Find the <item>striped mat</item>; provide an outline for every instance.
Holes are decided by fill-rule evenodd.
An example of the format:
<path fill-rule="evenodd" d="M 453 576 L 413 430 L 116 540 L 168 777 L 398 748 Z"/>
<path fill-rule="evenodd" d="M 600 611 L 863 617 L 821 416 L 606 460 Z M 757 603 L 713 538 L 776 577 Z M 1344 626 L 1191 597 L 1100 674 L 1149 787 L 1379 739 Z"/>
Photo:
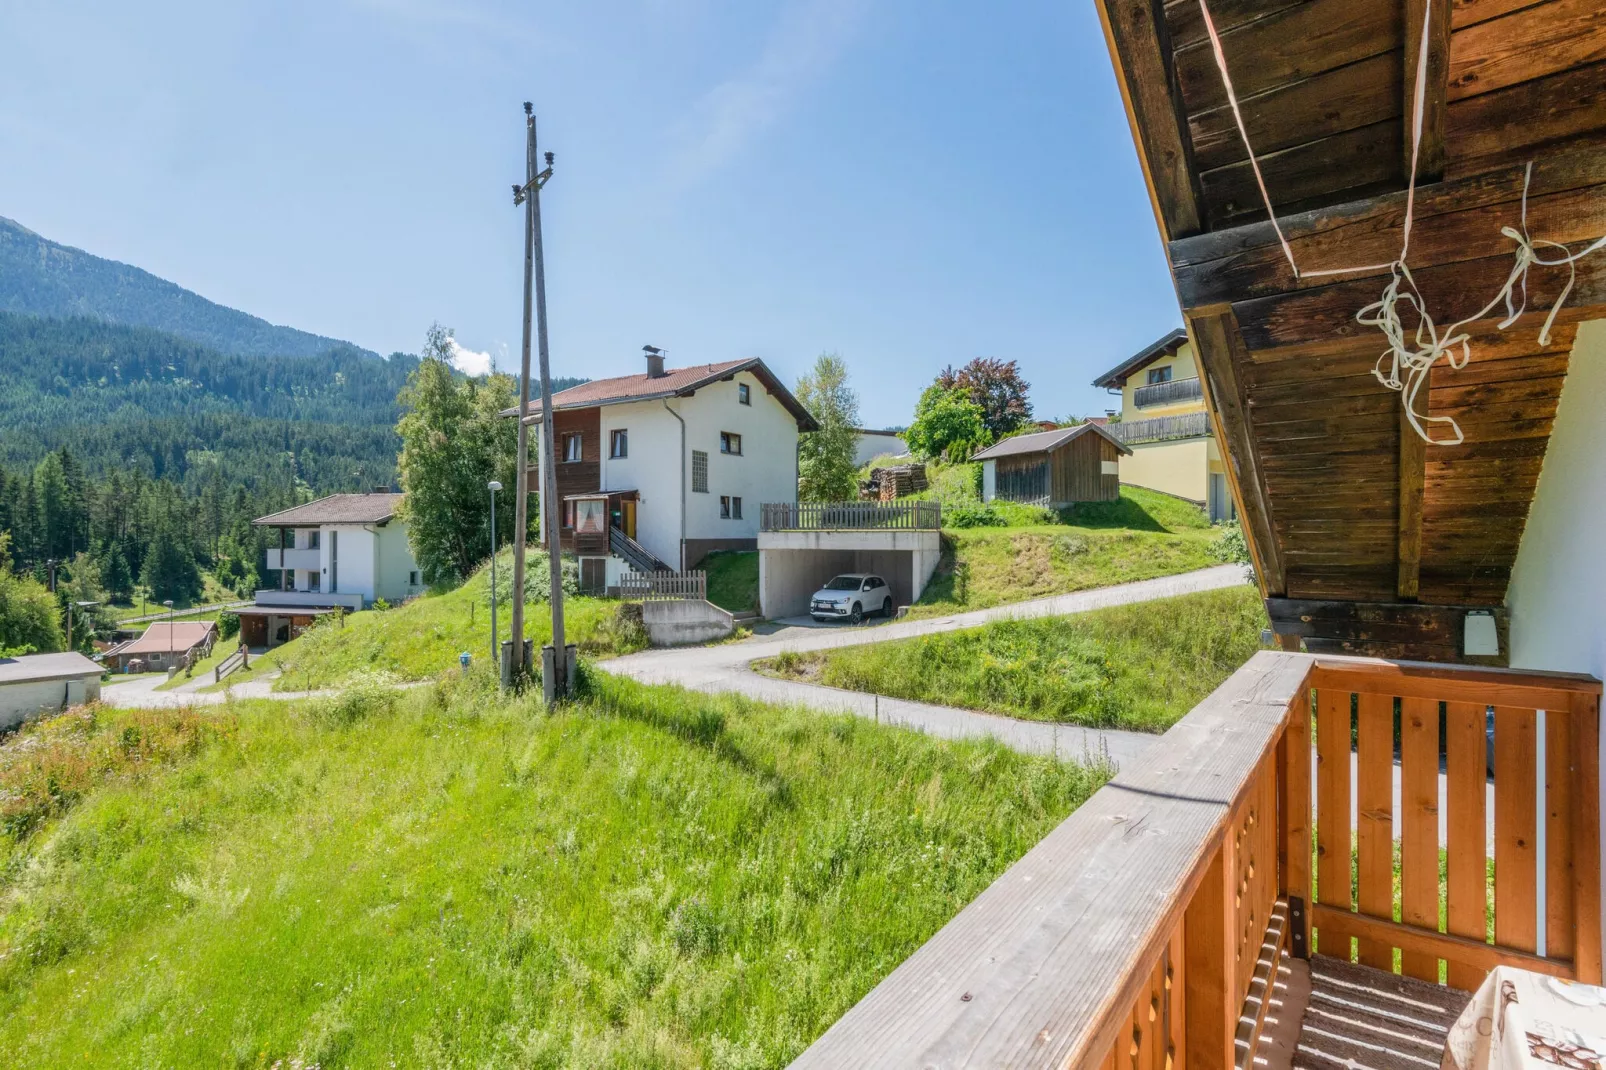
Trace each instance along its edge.
<path fill-rule="evenodd" d="M 1310 959 L 1310 994 L 1292 1066 L 1306 1070 L 1334 1070 L 1338 1068 L 1366 1068 L 1370 1070 L 1438 1070 L 1447 1032 L 1471 997 L 1465 992 L 1317 955 Z"/>

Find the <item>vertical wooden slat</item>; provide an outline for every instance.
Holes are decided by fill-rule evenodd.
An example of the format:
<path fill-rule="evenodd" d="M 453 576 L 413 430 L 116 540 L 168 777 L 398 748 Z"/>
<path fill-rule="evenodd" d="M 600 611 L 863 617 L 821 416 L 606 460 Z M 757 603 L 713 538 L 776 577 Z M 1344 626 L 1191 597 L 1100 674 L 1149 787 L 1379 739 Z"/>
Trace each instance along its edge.
<path fill-rule="evenodd" d="M 1311 894 L 1311 828 L 1312 808 L 1311 785 L 1311 691 L 1301 693 L 1294 703 L 1284 735 L 1282 820 L 1283 834 L 1282 878 L 1281 893 L 1288 897 L 1297 896 L 1305 902 L 1303 946 L 1309 948 L 1309 908 L 1314 905 Z"/>
<path fill-rule="evenodd" d="M 1234 973 L 1232 928 L 1233 916 L 1231 834 L 1224 837 L 1184 914 L 1185 947 L 1184 968 L 1191 986 L 1186 1003 L 1184 1060 L 1190 1070 L 1227 1070 L 1234 1065 L 1234 1043 L 1236 1022 L 1240 1008 L 1228 995 Z"/>
<path fill-rule="evenodd" d="M 1392 786 L 1393 766 L 1392 697 L 1365 693 L 1357 696 L 1357 906 L 1359 913 L 1386 920 L 1393 920 L 1393 796 Z M 1392 948 L 1373 940 L 1361 940 L 1358 947 L 1360 964 L 1392 972 Z"/>
<path fill-rule="evenodd" d="M 1532 952 L 1537 945 L 1536 864 L 1536 714 L 1531 710 L 1500 706 L 1495 709 L 1495 940 L 1498 945 Z"/>
<path fill-rule="evenodd" d="M 1447 792 L 1447 932 L 1481 941 L 1487 940 L 1487 853 L 1485 708 L 1472 703 L 1450 702 L 1446 707 Z M 1483 977 L 1483 971 L 1449 960 L 1447 978 L 1449 985 L 1469 991 L 1477 988 Z"/>
<path fill-rule="evenodd" d="M 1575 936 L 1575 976 L 1583 982 L 1599 985 L 1602 981 L 1600 841 L 1599 696 L 1579 694 L 1573 697 L 1570 717 L 1574 760 L 1573 798 L 1577 801 L 1573 826 L 1573 853 Z"/>
<path fill-rule="evenodd" d="M 1550 710 L 1546 712 L 1545 779 L 1544 797 L 1546 898 L 1544 906 L 1546 921 L 1545 956 L 1552 958 L 1572 958 L 1575 946 L 1573 828 L 1573 812 L 1576 805 L 1573 794 L 1575 756 L 1573 752 L 1572 715 L 1570 710 Z"/>
<path fill-rule="evenodd" d="M 1171 1070 L 1180 1070 L 1185 1065 L 1187 1008 L 1186 998 L 1187 980 L 1185 969 L 1186 956 L 1185 921 L 1180 920 L 1174 929 L 1169 948 L 1167 982 L 1169 998 L 1170 1019 L 1168 1029 L 1169 1042 L 1167 1052 Z"/>
<path fill-rule="evenodd" d="M 1350 871 L 1351 847 L 1350 789 L 1351 693 L 1320 688 L 1317 693 L 1317 897 L 1322 904 L 1345 910 L 1352 910 Z M 1318 946 L 1322 953 L 1348 961 L 1351 957 L 1348 938 L 1329 938 Z"/>
<path fill-rule="evenodd" d="M 1418 698 L 1401 699 L 1401 922 L 1434 931 L 1439 929 L 1438 862 L 1438 766 L 1439 734 L 1438 701 Z M 1429 981 L 1438 981 L 1438 959 L 1432 956 L 1402 951 L 1402 974 Z"/>

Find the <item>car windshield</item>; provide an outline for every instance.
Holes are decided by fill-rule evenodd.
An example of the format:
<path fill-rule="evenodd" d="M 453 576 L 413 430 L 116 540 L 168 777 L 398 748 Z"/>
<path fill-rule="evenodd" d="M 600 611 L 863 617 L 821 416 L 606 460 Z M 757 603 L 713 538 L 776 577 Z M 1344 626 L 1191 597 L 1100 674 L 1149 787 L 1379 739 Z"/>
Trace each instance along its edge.
<path fill-rule="evenodd" d="M 860 586 L 860 578 L 856 576 L 837 576 L 823 586 L 825 590 L 838 590 L 845 591 L 858 590 Z"/>

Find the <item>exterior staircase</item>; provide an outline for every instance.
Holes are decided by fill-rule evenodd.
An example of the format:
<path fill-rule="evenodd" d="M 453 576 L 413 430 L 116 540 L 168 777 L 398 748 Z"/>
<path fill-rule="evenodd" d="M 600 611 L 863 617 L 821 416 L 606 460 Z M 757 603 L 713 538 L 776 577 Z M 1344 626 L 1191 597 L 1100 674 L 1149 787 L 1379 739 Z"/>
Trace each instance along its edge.
<path fill-rule="evenodd" d="M 610 549 L 612 553 L 622 559 L 634 570 L 641 573 L 666 572 L 676 571 L 673 567 L 659 559 L 642 545 L 626 535 L 619 527 L 609 527 Z"/>

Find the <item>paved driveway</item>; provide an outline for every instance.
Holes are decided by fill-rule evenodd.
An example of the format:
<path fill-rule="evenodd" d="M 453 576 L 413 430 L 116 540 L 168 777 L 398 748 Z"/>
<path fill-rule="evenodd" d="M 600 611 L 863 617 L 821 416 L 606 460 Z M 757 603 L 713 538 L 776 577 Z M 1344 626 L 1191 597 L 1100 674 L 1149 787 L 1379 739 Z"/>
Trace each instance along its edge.
<path fill-rule="evenodd" d="M 1158 737 L 1151 734 L 1026 721 L 965 709 L 888 698 L 758 675 L 749 668 L 751 662 L 788 651 L 807 652 L 890 641 L 977 627 L 991 621 L 1069 615 L 1102 608 L 1246 584 L 1246 570 L 1236 565 L 1224 565 L 1187 573 L 934 618 L 852 626 L 778 622 L 779 627 L 744 641 L 707 646 L 650 650 L 600 663 L 604 670 L 646 682 L 671 683 L 706 692 L 733 692 L 770 702 L 806 706 L 828 712 L 844 712 L 911 727 L 945 738 L 993 737 L 1018 750 L 1075 757 L 1103 754 L 1120 765 L 1138 758 Z"/>

